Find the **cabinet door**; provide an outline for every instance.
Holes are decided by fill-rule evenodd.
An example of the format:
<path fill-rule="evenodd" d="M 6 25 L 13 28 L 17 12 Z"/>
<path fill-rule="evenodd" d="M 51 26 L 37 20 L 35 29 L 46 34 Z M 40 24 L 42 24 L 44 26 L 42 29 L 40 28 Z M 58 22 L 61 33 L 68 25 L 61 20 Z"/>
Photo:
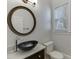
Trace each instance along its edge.
<path fill-rule="evenodd" d="M 35 54 L 30 56 L 31 57 L 23 58 L 26 59 L 44 59 L 44 50 L 43 50 L 41 51 L 40 51 Z"/>

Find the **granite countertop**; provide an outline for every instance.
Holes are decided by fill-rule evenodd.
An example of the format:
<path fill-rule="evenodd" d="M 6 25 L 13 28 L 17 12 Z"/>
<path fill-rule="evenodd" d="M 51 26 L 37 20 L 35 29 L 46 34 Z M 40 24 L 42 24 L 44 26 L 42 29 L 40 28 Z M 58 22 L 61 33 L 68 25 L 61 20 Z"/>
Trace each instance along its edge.
<path fill-rule="evenodd" d="M 45 49 L 45 46 L 41 44 L 38 43 L 36 47 L 33 49 L 29 51 L 25 52 L 19 51 L 8 54 L 7 55 L 7 59 L 23 59 L 28 57 L 36 53 L 41 50 Z"/>

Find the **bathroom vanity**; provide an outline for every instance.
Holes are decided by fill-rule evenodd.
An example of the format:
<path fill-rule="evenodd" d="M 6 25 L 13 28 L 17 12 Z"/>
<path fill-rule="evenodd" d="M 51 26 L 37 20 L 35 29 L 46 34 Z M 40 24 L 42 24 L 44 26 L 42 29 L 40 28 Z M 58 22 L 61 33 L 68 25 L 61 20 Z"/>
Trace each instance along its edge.
<path fill-rule="evenodd" d="M 17 52 L 9 53 L 8 52 L 8 56 L 7 59 L 45 59 L 45 46 L 44 46 L 41 44 L 37 44 L 37 46 L 33 49 L 29 51 L 25 52 L 18 50 Z"/>
<path fill-rule="evenodd" d="M 28 57 L 24 58 L 25 59 L 44 59 L 44 50 L 42 50 Z"/>

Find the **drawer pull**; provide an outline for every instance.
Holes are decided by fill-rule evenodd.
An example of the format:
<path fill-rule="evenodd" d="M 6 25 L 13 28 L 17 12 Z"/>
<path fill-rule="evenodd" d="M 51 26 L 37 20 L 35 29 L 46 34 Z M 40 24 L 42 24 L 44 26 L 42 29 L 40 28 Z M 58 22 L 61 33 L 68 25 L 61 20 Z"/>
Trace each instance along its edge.
<path fill-rule="evenodd" d="M 40 57 L 42 56 L 38 55 L 39 58 L 42 58 Z"/>

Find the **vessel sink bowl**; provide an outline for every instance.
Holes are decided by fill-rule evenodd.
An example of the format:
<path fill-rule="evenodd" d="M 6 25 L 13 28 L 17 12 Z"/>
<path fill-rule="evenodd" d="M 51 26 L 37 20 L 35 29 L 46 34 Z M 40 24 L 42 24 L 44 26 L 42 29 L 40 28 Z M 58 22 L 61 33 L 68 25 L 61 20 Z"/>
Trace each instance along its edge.
<path fill-rule="evenodd" d="M 33 41 L 29 41 L 23 42 L 17 45 L 18 48 L 23 51 L 28 51 L 33 49 L 38 43 L 38 41 L 34 40 Z"/>

